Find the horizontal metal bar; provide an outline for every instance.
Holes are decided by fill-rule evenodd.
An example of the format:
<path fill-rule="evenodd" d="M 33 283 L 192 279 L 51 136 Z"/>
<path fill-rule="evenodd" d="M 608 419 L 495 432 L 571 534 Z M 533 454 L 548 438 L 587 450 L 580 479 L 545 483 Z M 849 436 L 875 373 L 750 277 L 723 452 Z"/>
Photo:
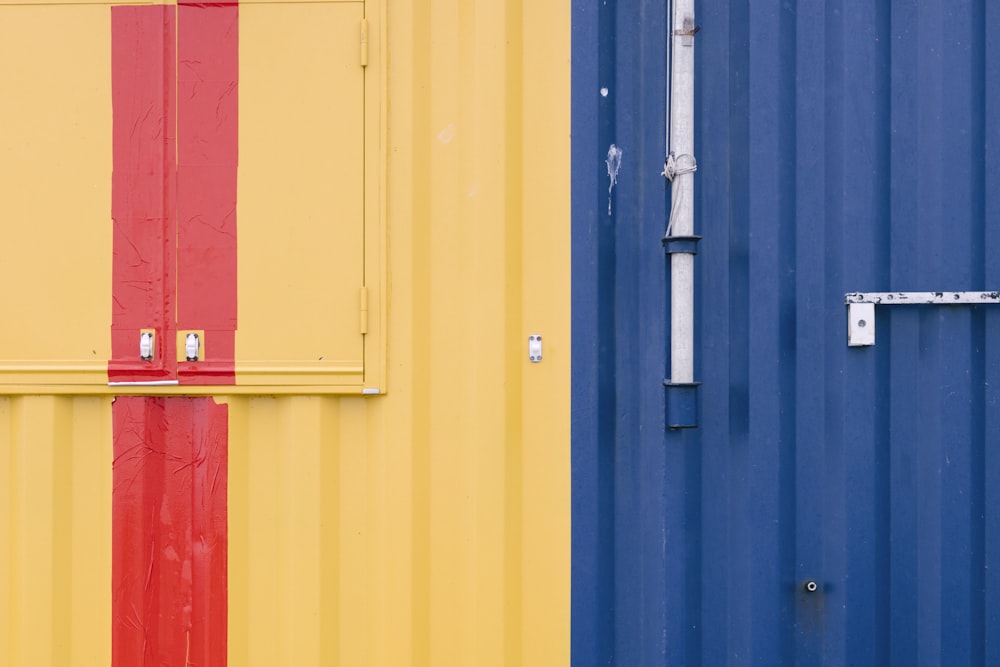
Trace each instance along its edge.
<path fill-rule="evenodd" d="M 887 292 L 849 293 L 845 294 L 845 303 L 872 303 L 884 305 L 904 305 L 927 304 L 949 305 L 954 304 L 979 304 L 1000 303 L 1000 292 L 994 291 L 970 292 Z"/>
<path fill-rule="evenodd" d="M 161 380 L 157 381 L 108 381 L 108 387 L 135 387 L 158 386 L 172 386 L 180 384 L 178 380 Z"/>

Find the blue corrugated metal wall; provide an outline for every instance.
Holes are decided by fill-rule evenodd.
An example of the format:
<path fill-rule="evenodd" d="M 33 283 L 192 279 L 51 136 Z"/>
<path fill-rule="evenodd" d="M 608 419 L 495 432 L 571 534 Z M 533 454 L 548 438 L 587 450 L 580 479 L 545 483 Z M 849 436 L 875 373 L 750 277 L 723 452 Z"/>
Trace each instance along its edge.
<path fill-rule="evenodd" d="M 699 430 L 664 432 L 662 379 L 668 377 L 667 272 L 662 246 L 667 196 L 662 183 L 665 13 L 662 0 L 573 0 L 573 665 L 1000 664 L 1000 333 L 1000 306 L 879 307 L 875 348 L 847 348 L 844 292 L 999 289 L 1000 279 L 1000 5 L 989 0 L 698 1 L 696 233 L 704 235 L 697 258 L 697 379 L 702 380 Z M 609 217 L 606 154 L 612 142 L 624 150 Z M 802 585 L 812 578 L 821 588 L 810 595 Z"/>

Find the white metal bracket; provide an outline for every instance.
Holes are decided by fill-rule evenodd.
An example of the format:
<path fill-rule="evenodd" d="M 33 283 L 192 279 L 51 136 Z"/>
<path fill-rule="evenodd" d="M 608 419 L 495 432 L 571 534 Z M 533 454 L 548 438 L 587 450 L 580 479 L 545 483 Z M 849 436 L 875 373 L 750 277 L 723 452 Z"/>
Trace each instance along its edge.
<path fill-rule="evenodd" d="M 1000 303 L 1000 291 L 985 291 L 983 292 L 889 292 L 849 293 L 845 295 L 845 302 L 848 307 L 848 346 L 873 346 L 875 342 L 875 305 L 917 305 L 921 304 L 942 305 L 961 305 L 996 304 Z"/>
<path fill-rule="evenodd" d="M 849 303 L 848 308 L 848 346 L 870 346 L 875 344 L 875 303 Z"/>
<path fill-rule="evenodd" d="M 542 359 L 542 339 L 541 335 L 535 334 L 529 335 L 529 360 L 533 363 L 539 363 Z"/>

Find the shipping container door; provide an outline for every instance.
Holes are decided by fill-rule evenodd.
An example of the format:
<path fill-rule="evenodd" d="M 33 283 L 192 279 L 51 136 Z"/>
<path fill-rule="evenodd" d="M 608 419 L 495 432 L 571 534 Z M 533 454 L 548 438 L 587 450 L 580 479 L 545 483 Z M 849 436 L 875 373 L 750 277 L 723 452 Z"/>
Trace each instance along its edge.
<path fill-rule="evenodd" d="M 703 235 L 696 259 L 696 379 L 702 380 L 698 429 L 665 432 L 662 379 L 669 376 L 668 271 L 659 240 L 665 228 L 668 196 L 662 177 L 666 16 L 660 2 L 574 3 L 574 518 L 573 659 L 575 665 L 997 664 L 1000 599 L 997 576 L 1000 415 L 998 409 L 1000 305 L 876 305 L 874 346 L 848 347 L 847 292 L 996 290 L 1000 283 L 999 60 L 993 35 L 1000 27 L 1000 11 L 982 4 L 853 1 L 834 8 L 822 2 L 698 3 L 696 43 L 696 233 Z M 611 143 L 624 153 L 613 188 L 605 161 Z"/>
<path fill-rule="evenodd" d="M 364 341 L 360 320 L 360 291 L 364 285 L 366 160 L 365 129 L 365 71 L 360 62 L 364 2 L 247 2 L 240 6 L 240 164 L 239 327 L 236 342 L 242 384 L 361 384 L 364 368 Z"/>
<path fill-rule="evenodd" d="M 0 385 L 60 387 L 167 384 L 309 387 L 325 393 L 383 392 L 384 233 L 382 44 L 378 8 L 362 1 L 147 4 L 0 0 L 0 88 L 0 217 L 5 229 L 0 249 L 0 279 L 6 292 L 0 310 L 8 331 L 0 357 Z"/>

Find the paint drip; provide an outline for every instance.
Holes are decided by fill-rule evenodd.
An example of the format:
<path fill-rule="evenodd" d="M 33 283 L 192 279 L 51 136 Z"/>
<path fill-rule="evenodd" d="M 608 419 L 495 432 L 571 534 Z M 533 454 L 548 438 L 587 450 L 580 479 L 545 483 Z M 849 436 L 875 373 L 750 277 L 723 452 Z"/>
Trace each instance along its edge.
<path fill-rule="evenodd" d="M 609 179 L 609 188 L 608 211 L 609 218 L 612 214 L 612 191 L 617 182 L 617 176 L 620 168 L 623 151 L 614 144 L 611 144 L 609 148 L 606 161 Z"/>

